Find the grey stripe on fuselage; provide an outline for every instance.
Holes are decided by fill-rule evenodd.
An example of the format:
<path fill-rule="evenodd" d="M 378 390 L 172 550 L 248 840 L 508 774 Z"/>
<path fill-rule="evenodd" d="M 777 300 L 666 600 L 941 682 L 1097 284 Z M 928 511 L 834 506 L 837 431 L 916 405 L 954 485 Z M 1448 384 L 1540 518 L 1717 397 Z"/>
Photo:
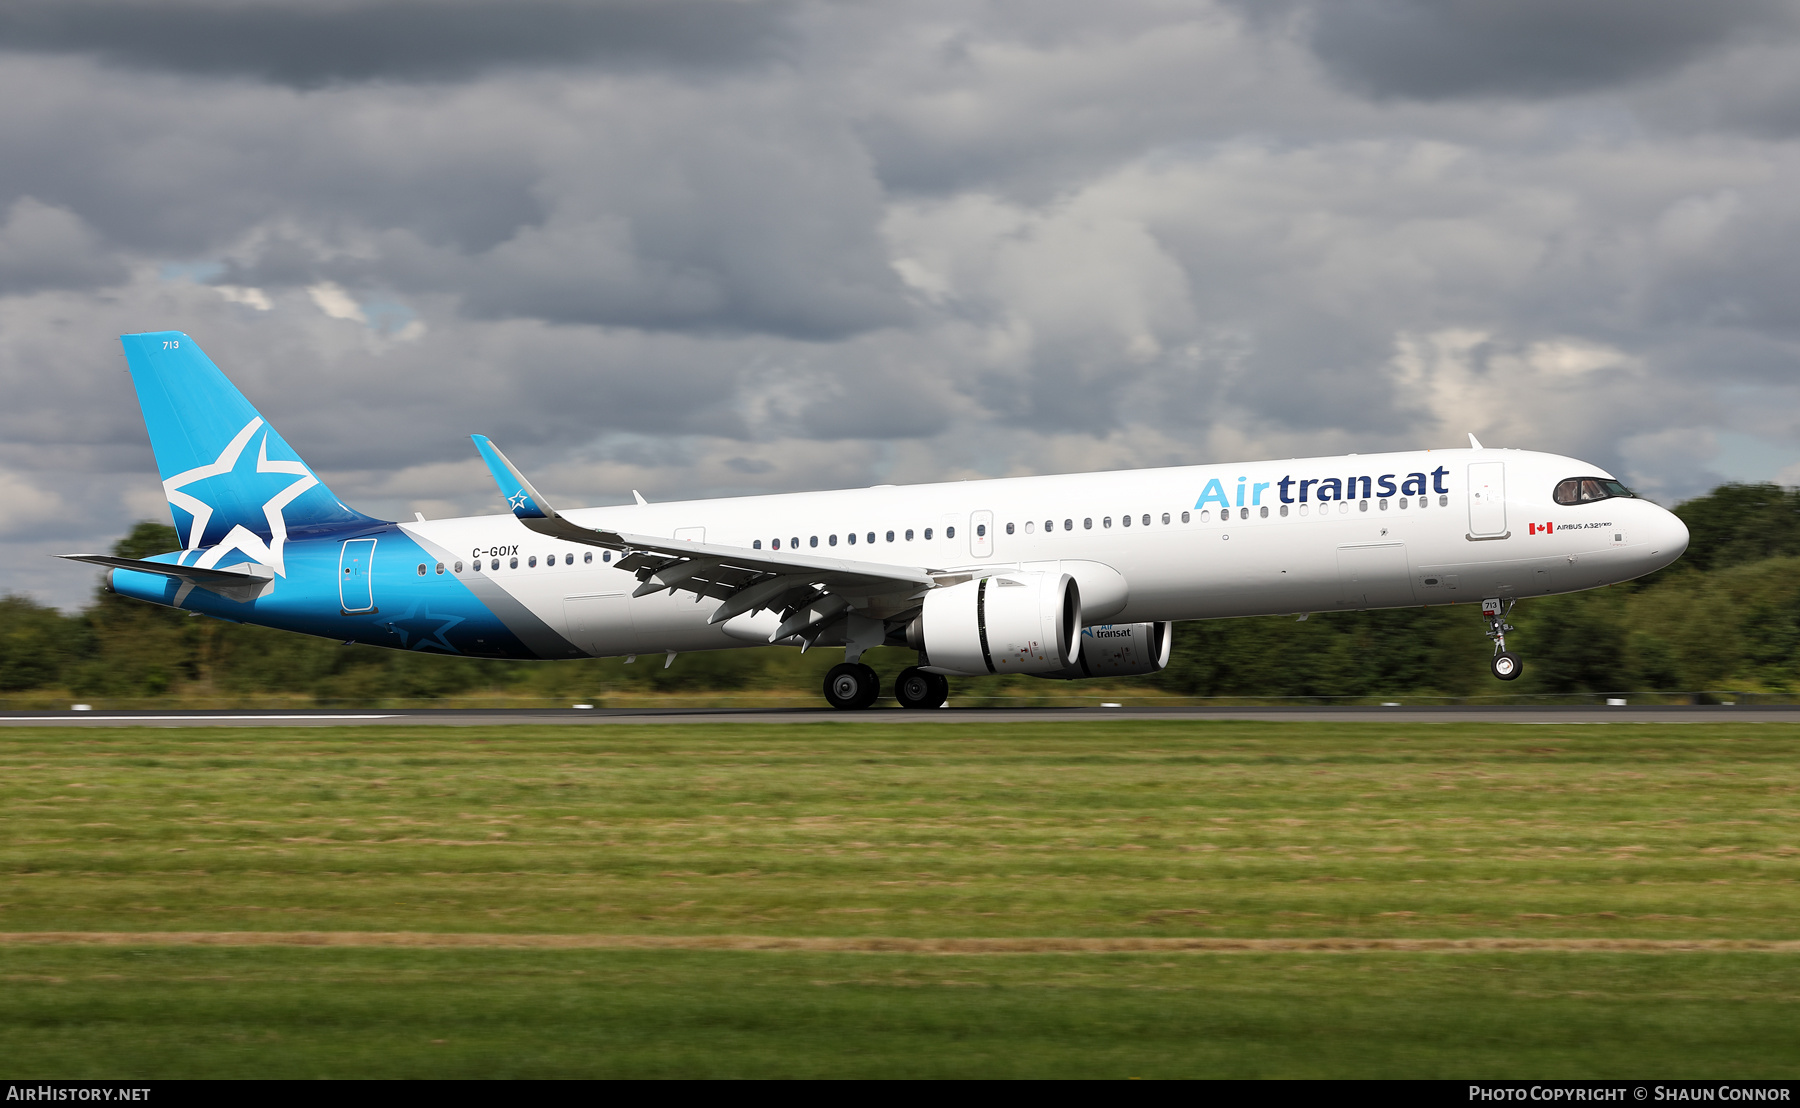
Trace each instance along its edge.
<path fill-rule="evenodd" d="M 484 573 L 475 572 L 457 577 L 524 645 L 541 659 L 584 657 L 589 655 L 557 632 L 501 586 L 497 580 Z M 450 551 L 402 526 L 401 530 L 439 561 L 450 563 L 456 560 Z"/>

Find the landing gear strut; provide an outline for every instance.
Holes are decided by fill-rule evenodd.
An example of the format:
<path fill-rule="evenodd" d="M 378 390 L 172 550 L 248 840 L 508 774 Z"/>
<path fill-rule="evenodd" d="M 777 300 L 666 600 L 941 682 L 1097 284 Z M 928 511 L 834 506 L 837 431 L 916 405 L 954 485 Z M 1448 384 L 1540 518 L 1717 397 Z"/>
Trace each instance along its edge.
<path fill-rule="evenodd" d="M 1494 643 L 1494 653 L 1491 663 L 1491 672 L 1498 680 L 1509 681 L 1519 678 L 1523 669 L 1522 661 L 1517 655 L 1506 650 L 1505 632 L 1517 629 L 1505 621 L 1516 601 L 1514 598 L 1501 599 L 1485 599 L 1482 603 L 1482 616 L 1488 627 L 1486 634 Z"/>
<path fill-rule="evenodd" d="M 897 676 L 894 687 L 894 695 L 903 708 L 914 709 L 927 709 L 941 707 L 948 698 L 948 680 L 943 675 L 926 672 L 917 667 L 907 667 Z"/>
<path fill-rule="evenodd" d="M 859 662 L 846 662 L 834 666 L 826 675 L 823 689 L 826 700 L 834 708 L 841 710 L 857 710 L 869 708 L 880 695 L 880 684 L 878 676 L 872 668 Z"/>

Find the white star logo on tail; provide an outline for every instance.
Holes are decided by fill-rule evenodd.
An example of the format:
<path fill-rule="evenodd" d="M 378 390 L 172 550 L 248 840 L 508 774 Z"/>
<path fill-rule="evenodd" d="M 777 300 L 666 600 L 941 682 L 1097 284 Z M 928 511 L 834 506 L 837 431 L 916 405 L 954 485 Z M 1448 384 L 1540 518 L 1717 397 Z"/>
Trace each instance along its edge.
<path fill-rule="evenodd" d="M 290 474 L 297 478 L 262 506 L 271 534 L 269 542 L 238 524 L 217 544 L 206 551 L 193 565 L 211 569 L 228 553 L 236 549 L 285 578 L 283 550 L 288 535 L 283 509 L 318 481 L 300 461 L 269 461 L 266 432 L 259 444 L 256 472 Z M 215 461 L 164 480 L 166 499 L 192 516 L 185 544 L 187 553 L 198 549 L 214 507 L 180 490 L 191 483 L 232 472 L 249 441 L 265 421 L 257 416 L 233 437 Z"/>

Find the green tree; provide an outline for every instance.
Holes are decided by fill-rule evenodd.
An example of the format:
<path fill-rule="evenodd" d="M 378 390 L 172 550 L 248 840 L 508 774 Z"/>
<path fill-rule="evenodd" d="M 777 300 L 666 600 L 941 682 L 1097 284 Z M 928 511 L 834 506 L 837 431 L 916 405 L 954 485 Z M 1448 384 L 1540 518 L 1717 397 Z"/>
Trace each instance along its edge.
<path fill-rule="evenodd" d="M 1701 573 L 1777 556 L 1800 555 L 1800 490 L 1788 489 L 1772 484 L 1750 484 L 1730 483 L 1677 506 L 1673 511 L 1689 526 L 1690 546 L 1678 565 Z"/>
<path fill-rule="evenodd" d="M 63 683 L 65 668 L 91 650 L 91 638 L 84 620 L 65 616 L 55 609 L 37 604 L 24 597 L 7 596 L 0 599 L 0 691 L 18 691 L 58 686 Z"/>

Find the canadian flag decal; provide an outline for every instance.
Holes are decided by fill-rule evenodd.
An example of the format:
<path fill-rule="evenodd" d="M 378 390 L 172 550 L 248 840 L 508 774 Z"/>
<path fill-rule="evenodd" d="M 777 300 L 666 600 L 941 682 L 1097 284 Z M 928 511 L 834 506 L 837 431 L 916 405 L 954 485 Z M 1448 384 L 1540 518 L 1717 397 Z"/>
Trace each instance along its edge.
<path fill-rule="evenodd" d="M 1548 534 L 1553 532 L 1554 528 L 1553 523 L 1545 522 L 1547 523 L 1528 523 L 1528 533 L 1532 535 L 1541 533 Z"/>

